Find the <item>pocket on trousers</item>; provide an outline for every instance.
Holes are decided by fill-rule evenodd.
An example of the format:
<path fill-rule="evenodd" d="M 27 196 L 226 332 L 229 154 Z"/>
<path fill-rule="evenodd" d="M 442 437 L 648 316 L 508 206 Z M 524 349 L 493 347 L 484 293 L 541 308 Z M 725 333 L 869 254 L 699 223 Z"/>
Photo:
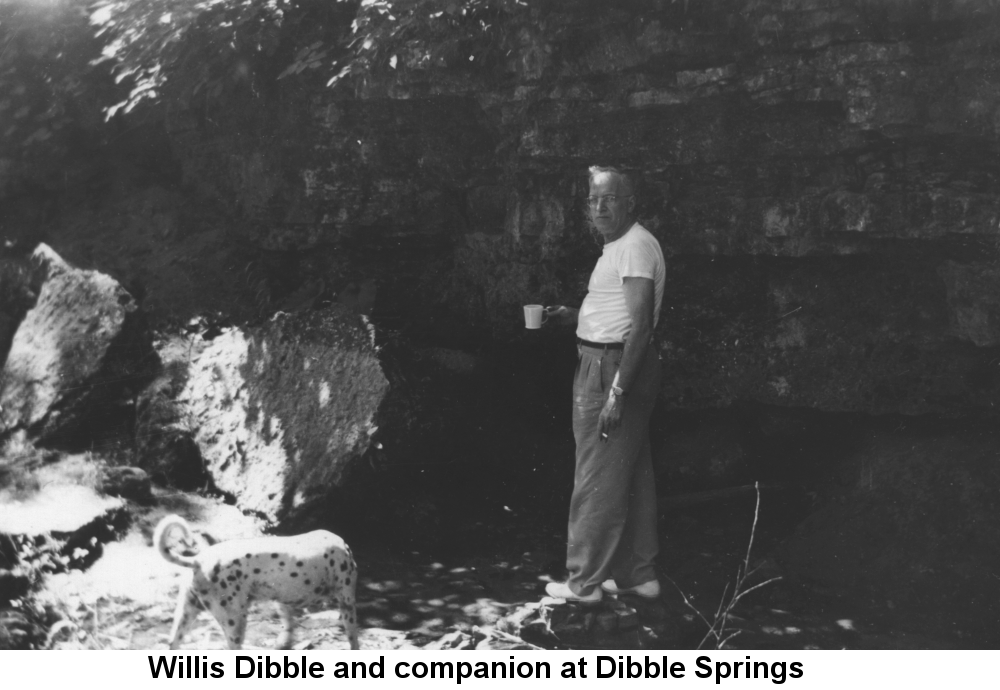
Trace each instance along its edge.
<path fill-rule="evenodd" d="M 614 383 L 619 371 L 623 352 L 620 350 L 608 352 L 604 358 L 602 377 L 602 392 L 608 392 Z"/>
<path fill-rule="evenodd" d="M 603 397 L 602 364 L 601 359 L 589 353 L 583 353 L 579 362 L 576 382 L 574 388 L 574 396 L 577 403 L 589 400 L 599 400 Z"/>

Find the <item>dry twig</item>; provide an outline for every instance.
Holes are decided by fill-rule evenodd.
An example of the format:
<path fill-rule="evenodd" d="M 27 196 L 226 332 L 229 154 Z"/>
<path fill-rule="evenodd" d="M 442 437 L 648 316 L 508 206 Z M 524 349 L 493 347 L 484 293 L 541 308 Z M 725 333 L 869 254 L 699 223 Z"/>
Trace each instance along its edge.
<path fill-rule="evenodd" d="M 752 549 L 759 517 L 760 499 L 759 483 L 755 483 L 756 501 L 754 517 L 747 549 L 742 565 L 738 568 L 735 584 L 730 595 L 729 583 L 725 586 L 713 619 L 711 621 L 694 606 L 691 600 L 671 578 L 667 578 L 679 592 L 686 606 L 707 626 L 708 630 L 697 646 L 700 650 L 708 640 L 714 639 L 716 649 L 721 649 L 742 631 L 729 627 L 734 616 L 734 610 L 738 603 L 748 594 L 782 578 L 774 577 L 744 589 L 747 579 L 756 572 L 757 568 L 750 569 L 750 562 Z"/>

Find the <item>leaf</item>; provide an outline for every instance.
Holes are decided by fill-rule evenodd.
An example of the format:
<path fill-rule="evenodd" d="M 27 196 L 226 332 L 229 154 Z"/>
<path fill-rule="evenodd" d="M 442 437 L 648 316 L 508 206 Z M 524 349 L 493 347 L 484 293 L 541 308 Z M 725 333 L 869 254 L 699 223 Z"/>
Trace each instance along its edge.
<path fill-rule="evenodd" d="M 334 85 L 338 81 L 350 73 L 351 70 L 349 65 L 341 69 L 339 73 L 330 79 L 327 83 L 327 87 Z"/>
<path fill-rule="evenodd" d="M 122 101 L 118 103 L 107 108 L 105 112 L 105 120 L 108 121 L 116 115 L 118 111 L 125 107 L 128 103 L 128 101 Z"/>
<path fill-rule="evenodd" d="M 23 143 L 26 145 L 33 143 L 34 141 L 43 142 L 51 137 L 51 133 L 48 128 L 42 127 L 33 132 Z"/>

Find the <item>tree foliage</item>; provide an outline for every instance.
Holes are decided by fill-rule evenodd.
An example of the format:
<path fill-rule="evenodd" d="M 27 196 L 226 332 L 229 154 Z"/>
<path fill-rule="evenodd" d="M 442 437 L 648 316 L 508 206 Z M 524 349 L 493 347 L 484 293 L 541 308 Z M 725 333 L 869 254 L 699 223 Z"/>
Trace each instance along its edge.
<path fill-rule="evenodd" d="M 109 108 L 109 114 L 130 111 L 144 101 L 164 98 L 166 84 L 174 80 L 173 95 L 186 101 L 204 91 L 207 98 L 216 98 L 238 84 L 261 89 L 264 81 L 314 75 L 329 87 L 348 82 L 360 85 L 398 73 L 459 65 L 483 69 L 496 69 L 510 50 L 510 27 L 517 18 L 527 16 L 524 0 L 254 0 L 98 0 L 91 7 L 90 20 L 105 43 L 104 58 L 112 62 L 117 80 L 133 84 L 127 98 Z"/>
<path fill-rule="evenodd" d="M 521 33 L 539 17 L 539 0 L 462 0 L 43 0 L 0 0 L 0 195 L 3 191 L 4 161 L 68 144 L 68 131 L 98 130 L 100 121 L 161 106 L 208 104 L 229 99 L 235 91 L 274 94 L 287 87 L 357 89 L 427 76 L 442 68 L 502 79 L 521 48 Z"/>
<path fill-rule="evenodd" d="M 162 99 L 169 81 L 179 84 L 172 95 L 187 99 L 204 91 L 211 98 L 240 83 L 256 89 L 261 78 L 283 79 L 314 73 L 329 87 L 346 82 L 363 83 L 382 76 L 446 66 L 496 70 L 516 46 L 511 29 L 530 18 L 526 0 L 235 0 L 51 0 L 42 4 L 14 0 L 0 5 L 0 74 L 7 93 L 20 96 L 31 90 L 35 101 L 51 104 L 51 112 L 23 111 L 25 103 L 0 101 L 0 112 L 13 110 L 16 120 L 46 121 L 54 128 L 66 111 L 66 102 L 80 96 L 87 72 L 109 68 L 118 83 L 128 88 L 124 99 L 107 105 L 107 116 L 131 111 L 140 103 Z M 34 141 L 47 137 L 42 130 L 34 134 Z"/>
<path fill-rule="evenodd" d="M 0 3 L 0 151 L 53 145 L 66 139 L 68 130 L 77 125 L 88 126 L 94 118 L 96 101 L 108 95 L 104 75 L 89 63 L 99 55 L 99 45 L 91 32 L 82 6 L 69 3 L 36 4 L 16 2 Z"/>
<path fill-rule="evenodd" d="M 109 117 L 121 110 L 127 114 L 143 101 L 155 101 L 163 96 L 163 88 L 172 79 L 183 83 L 184 87 L 179 92 L 185 99 L 203 92 L 210 98 L 218 97 L 228 88 L 241 83 L 253 84 L 252 65 L 260 59 L 274 56 L 288 8 L 274 0 L 98 0 L 91 7 L 90 21 L 104 44 L 102 59 L 110 61 L 117 82 L 129 83 L 131 87 L 125 99 L 108 107 Z"/>
<path fill-rule="evenodd" d="M 374 0 L 362 4 L 353 23 L 349 51 L 341 68 L 327 83 L 332 86 L 345 77 L 368 80 L 387 70 L 427 70 L 439 67 L 466 68 L 482 70 L 500 70 L 514 47 L 514 38 L 518 25 L 529 18 L 528 4 L 522 0 Z"/>

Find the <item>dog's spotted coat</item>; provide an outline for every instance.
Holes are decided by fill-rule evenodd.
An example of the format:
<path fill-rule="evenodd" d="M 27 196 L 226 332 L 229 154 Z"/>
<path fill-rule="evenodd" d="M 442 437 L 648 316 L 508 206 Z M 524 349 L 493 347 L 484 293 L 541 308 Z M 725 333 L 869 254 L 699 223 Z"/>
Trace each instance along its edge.
<path fill-rule="evenodd" d="M 339 605 L 340 617 L 352 649 L 358 649 L 355 599 L 357 568 L 349 548 L 339 536 L 322 530 L 292 537 L 265 537 L 228 541 L 209 546 L 193 557 L 173 553 L 168 548 L 168 538 L 175 529 L 182 532 L 185 542 L 191 539 L 190 526 L 180 517 L 172 514 L 159 522 L 154 535 L 154 543 L 163 557 L 170 562 L 193 570 L 191 582 L 180 593 L 170 638 L 170 649 L 177 649 L 184 635 L 193 625 L 202 606 L 214 616 L 223 629 L 230 649 L 240 649 L 244 638 L 249 603 L 253 600 L 273 600 L 278 604 L 284 627 L 277 648 L 290 648 L 294 624 L 292 606 L 327 605 L 334 601 Z"/>

